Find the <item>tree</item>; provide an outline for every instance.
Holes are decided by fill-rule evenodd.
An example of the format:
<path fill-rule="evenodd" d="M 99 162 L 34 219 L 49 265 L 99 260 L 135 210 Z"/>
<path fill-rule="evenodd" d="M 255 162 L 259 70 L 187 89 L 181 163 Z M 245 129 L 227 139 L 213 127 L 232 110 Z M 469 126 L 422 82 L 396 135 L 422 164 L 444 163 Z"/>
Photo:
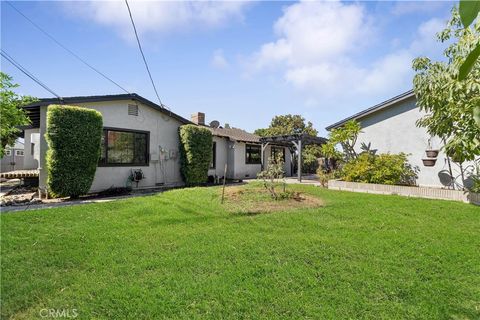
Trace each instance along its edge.
<path fill-rule="evenodd" d="M 347 161 L 357 158 L 358 155 L 355 149 L 355 145 L 357 141 L 358 136 L 361 132 L 361 127 L 359 123 L 354 120 L 350 120 L 342 126 L 338 128 L 334 129 L 330 132 L 328 142 L 322 146 L 322 153 L 327 157 Z M 343 148 L 343 153 L 339 152 L 336 148 L 338 144 Z M 364 149 L 369 149 L 363 151 L 369 151 L 370 147 L 370 143 L 367 148 L 366 144 Z"/>
<path fill-rule="evenodd" d="M 480 0 L 460 0 L 459 10 L 460 18 L 464 28 L 468 28 L 474 21 L 478 16 L 480 12 Z M 477 62 L 480 56 L 480 43 L 477 43 L 476 47 L 470 52 L 460 67 L 459 72 L 459 80 L 463 80 L 466 78 L 476 62 Z M 478 107 L 476 112 L 480 112 L 480 107 Z M 476 122 L 480 125 L 479 121 Z"/>
<path fill-rule="evenodd" d="M 480 61 L 476 61 L 471 70 L 464 80 L 458 80 L 459 65 L 465 60 L 465 56 L 480 42 L 480 21 L 476 22 L 474 28 L 463 28 L 457 8 L 453 8 L 451 19 L 444 30 L 437 35 L 439 41 L 444 42 L 456 39 L 444 52 L 447 62 L 434 62 L 425 57 L 420 57 L 414 60 L 413 68 L 416 72 L 413 82 L 415 94 L 417 98 L 417 104 L 421 110 L 428 114 L 417 121 L 417 125 L 425 127 L 430 135 L 440 137 L 445 142 L 444 151 L 456 162 L 460 163 L 473 160 L 480 154 L 480 127 L 475 124 L 475 109 L 480 106 Z"/>
<path fill-rule="evenodd" d="M 306 134 L 314 136 L 318 136 L 318 132 L 310 121 L 306 122 L 305 118 L 300 115 L 294 115 L 288 114 L 286 115 L 278 115 L 273 118 L 268 128 L 257 129 L 254 133 L 260 136 L 274 136 L 281 135 L 302 134 Z M 303 171 L 313 173 L 315 172 L 318 166 L 317 159 L 322 155 L 320 147 L 315 145 L 308 145 L 303 148 Z"/>
<path fill-rule="evenodd" d="M 36 99 L 29 96 L 21 96 L 15 93 L 12 89 L 16 88 L 20 85 L 12 83 L 12 77 L 5 73 L 0 72 L 0 94 L 1 98 L 0 105 L 1 122 L 0 131 L 0 157 L 4 157 L 5 147 L 13 145 L 18 137 L 18 136 L 21 131 L 18 126 L 26 125 L 30 123 L 29 119 L 21 106 L 34 102 Z"/>

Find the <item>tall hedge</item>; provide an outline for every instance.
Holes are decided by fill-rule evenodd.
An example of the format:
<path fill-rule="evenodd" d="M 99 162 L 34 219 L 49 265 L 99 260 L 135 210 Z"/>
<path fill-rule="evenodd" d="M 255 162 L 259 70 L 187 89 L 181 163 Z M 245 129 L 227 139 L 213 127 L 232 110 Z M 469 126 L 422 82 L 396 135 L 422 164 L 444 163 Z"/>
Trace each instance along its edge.
<path fill-rule="evenodd" d="M 208 177 L 208 171 L 212 158 L 212 133 L 206 128 L 193 125 L 184 125 L 179 128 L 180 146 L 181 172 L 184 180 L 187 185 L 195 185 L 205 183 Z"/>
<path fill-rule="evenodd" d="M 49 148 L 47 152 L 47 181 L 48 191 L 52 196 L 62 197 L 66 196 L 75 197 L 88 193 L 94 178 L 100 155 L 100 145 L 103 125 L 102 116 L 98 111 L 90 109 L 71 106 L 59 105 L 49 105 L 47 113 L 47 132 L 45 136 L 48 143 Z"/>

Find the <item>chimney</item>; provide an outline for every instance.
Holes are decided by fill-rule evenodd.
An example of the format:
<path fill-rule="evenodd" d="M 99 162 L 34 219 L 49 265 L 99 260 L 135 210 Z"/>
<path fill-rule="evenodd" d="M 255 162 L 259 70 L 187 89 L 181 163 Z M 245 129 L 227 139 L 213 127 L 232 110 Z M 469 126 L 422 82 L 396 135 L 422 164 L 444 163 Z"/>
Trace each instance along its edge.
<path fill-rule="evenodd" d="M 199 125 L 205 125 L 205 113 L 199 112 L 197 112 L 191 115 L 191 121 L 196 124 Z"/>

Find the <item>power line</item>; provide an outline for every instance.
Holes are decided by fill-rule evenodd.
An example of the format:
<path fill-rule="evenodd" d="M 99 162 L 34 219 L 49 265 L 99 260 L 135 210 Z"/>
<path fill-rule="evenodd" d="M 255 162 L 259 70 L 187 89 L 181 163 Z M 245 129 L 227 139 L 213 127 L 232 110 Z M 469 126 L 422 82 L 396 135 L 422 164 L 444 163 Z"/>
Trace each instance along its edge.
<path fill-rule="evenodd" d="M 141 54 L 148 74 L 154 90 L 158 100 L 161 107 L 165 107 L 161 101 L 154 82 L 145 57 L 138 35 L 134 21 L 129 5 L 127 0 L 125 0 L 126 5 L 127 7 L 134 31 L 138 46 Z"/>
<path fill-rule="evenodd" d="M 129 94 L 130 94 L 130 92 L 113 80 L 97 69 L 91 65 L 83 59 L 61 43 L 55 38 L 37 24 L 29 18 L 18 9 L 12 4 L 11 5 L 10 1 L 4 1 L 28 21 L 35 27 L 58 45 L 77 59 L 91 69 L 112 83 L 125 92 Z"/>
<path fill-rule="evenodd" d="M 14 66 L 31 79 L 55 96 L 60 100 L 63 101 L 63 98 L 57 94 L 45 84 L 42 82 L 30 72 L 16 61 L 6 52 L 2 49 L 0 49 L 0 54 Z"/>

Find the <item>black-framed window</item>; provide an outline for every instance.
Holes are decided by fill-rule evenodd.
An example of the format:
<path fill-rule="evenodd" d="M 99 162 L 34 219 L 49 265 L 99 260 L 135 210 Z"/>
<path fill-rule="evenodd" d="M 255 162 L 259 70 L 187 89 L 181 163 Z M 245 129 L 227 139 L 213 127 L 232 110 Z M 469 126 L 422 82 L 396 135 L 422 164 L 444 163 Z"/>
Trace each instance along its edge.
<path fill-rule="evenodd" d="M 284 163 L 285 161 L 285 149 L 284 147 L 272 146 L 271 149 L 271 159 L 277 160 L 275 159 L 277 159 L 280 154 Z"/>
<path fill-rule="evenodd" d="M 148 166 L 149 162 L 149 132 L 123 129 L 109 128 L 104 128 L 101 143 L 101 156 L 99 166 Z"/>
<path fill-rule="evenodd" d="M 246 164 L 261 164 L 261 147 L 260 145 L 246 144 Z"/>
<path fill-rule="evenodd" d="M 215 169 L 216 167 L 216 144 L 215 140 L 212 144 L 212 160 L 210 164 L 210 169 Z"/>

